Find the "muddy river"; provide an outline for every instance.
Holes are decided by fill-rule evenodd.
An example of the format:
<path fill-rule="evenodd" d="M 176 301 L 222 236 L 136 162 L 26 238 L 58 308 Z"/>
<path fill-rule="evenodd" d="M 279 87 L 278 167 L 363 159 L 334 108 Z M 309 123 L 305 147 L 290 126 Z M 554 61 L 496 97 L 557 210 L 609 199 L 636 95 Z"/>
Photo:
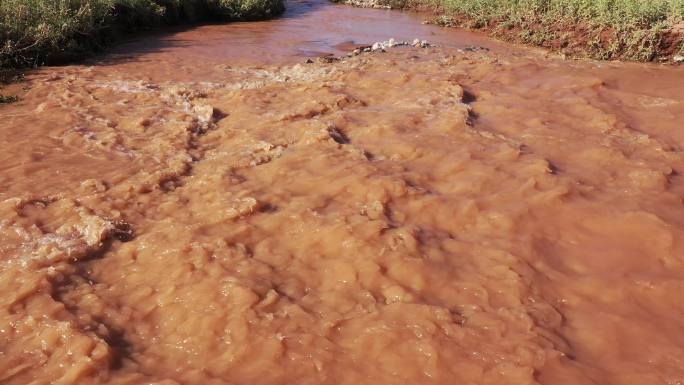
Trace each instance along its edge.
<path fill-rule="evenodd" d="M 316 0 L 289 3 L 285 16 L 269 22 L 203 26 L 131 40 L 82 65 L 41 69 L 26 76 L 22 102 L 0 107 L 0 384 L 54 384 L 415 385 L 419 384 L 684 385 L 684 167 L 684 72 L 677 67 L 564 60 L 538 51 L 504 45 L 481 36 L 422 24 L 420 15 L 350 8 Z M 343 55 L 355 45 L 390 39 L 425 39 L 439 48 L 398 47 L 329 62 L 305 59 L 326 54 Z"/>

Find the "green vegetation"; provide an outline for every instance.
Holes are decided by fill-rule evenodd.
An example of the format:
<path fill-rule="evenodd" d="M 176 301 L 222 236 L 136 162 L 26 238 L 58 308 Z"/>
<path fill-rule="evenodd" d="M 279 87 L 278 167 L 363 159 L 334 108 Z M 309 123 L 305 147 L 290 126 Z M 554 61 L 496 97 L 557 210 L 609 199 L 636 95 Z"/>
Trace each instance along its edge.
<path fill-rule="evenodd" d="M 250 20 L 268 18 L 281 13 L 284 8 L 283 0 L 0 0 L 0 67 L 13 67 L 30 66 L 60 62 L 77 58 L 111 40 L 119 32 L 137 30 L 161 25 L 206 20 Z"/>
<path fill-rule="evenodd" d="M 435 21 L 440 24 L 489 30 L 495 35 L 519 42 L 551 48 L 573 55 L 586 55 L 601 59 L 613 59 L 617 58 L 644 61 L 670 57 L 682 51 L 684 39 L 684 0 L 378 0 L 396 8 L 433 8 L 441 15 Z"/>
<path fill-rule="evenodd" d="M 674 16 L 681 18 L 684 16 L 684 0 L 428 0 L 448 11 L 461 13 L 473 17 L 477 22 L 486 23 L 493 19 L 506 20 L 523 23 L 527 21 L 552 22 L 566 21 L 575 22 L 583 22 L 595 25 L 622 28 L 650 28 L 667 21 Z"/>

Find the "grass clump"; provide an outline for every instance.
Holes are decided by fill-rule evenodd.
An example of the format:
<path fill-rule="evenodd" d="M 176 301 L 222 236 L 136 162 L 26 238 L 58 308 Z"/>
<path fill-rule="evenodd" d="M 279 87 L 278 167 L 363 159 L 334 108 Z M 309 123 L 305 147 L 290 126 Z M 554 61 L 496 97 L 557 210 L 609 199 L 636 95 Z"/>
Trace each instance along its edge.
<path fill-rule="evenodd" d="M 684 0 L 377 0 L 399 2 L 403 8 L 434 8 L 441 16 L 436 19 L 439 24 L 486 29 L 496 35 L 524 43 L 552 48 L 572 54 L 581 54 L 600 59 L 614 59 L 618 58 L 643 61 L 669 57 L 683 51 L 684 11 Z"/>
<path fill-rule="evenodd" d="M 283 0 L 0 0 L 0 67 L 12 67 L 31 66 L 65 61 L 77 58 L 111 40 L 118 32 L 137 30 L 161 25 L 206 20 L 250 20 L 268 18 L 281 13 L 284 9 Z"/>

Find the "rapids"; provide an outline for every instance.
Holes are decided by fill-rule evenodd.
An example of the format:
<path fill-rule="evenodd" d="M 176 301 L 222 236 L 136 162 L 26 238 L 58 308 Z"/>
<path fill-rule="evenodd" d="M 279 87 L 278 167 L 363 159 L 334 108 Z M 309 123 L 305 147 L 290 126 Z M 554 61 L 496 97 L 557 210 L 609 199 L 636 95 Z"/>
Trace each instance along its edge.
<path fill-rule="evenodd" d="M 84 64 L 35 70 L 18 86 L 27 88 L 22 101 L 0 109 L 0 384 L 247 384 L 251 385 L 318 384 L 676 385 L 684 383 L 684 280 L 684 77 L 680 68 L 653 65 L 568 61 L 531 49 L 509 46 L 471 33 L 421 24 L 421 15 L 334 5 L 321 0 L 290 1 L 286 15 L 273 21 L 201 26 L 133 39 Z M 352 47 L 389 39 L 426 39 L 439 48 L 399 47 L 345 58 Z M 305 59 L 326 54 L 341 56 L 337 61 Z"/>

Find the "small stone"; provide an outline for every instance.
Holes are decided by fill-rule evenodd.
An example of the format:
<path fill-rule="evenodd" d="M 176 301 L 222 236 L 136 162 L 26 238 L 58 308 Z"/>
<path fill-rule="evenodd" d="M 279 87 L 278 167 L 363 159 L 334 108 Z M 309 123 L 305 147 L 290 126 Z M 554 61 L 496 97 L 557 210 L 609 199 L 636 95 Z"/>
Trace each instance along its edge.
<path fill-rule="evenodd" d="M 413 40 L 412 45 L 416 47 L 420 46 L 420 42 L 421 43 L 419 39 L 417 39 L 417 38 Z"/>
<path fill-rule="evenodd" d="M 677 63 L 680 63 L 684 62 L 684 55 L 677 55 L 673 57 L 673 61 Z"/>
<path fill-rule="evenodd" d="M 315 62 L 310 58 L 309 57 L 306 61 L 306 64 L 312 64 Z"/>
<path fill-rule="evenodd" d="M 381 43 L 377 42 L 373 44 L 371 48 L 372 51 L 376 51 L 382 49 Z"/>

